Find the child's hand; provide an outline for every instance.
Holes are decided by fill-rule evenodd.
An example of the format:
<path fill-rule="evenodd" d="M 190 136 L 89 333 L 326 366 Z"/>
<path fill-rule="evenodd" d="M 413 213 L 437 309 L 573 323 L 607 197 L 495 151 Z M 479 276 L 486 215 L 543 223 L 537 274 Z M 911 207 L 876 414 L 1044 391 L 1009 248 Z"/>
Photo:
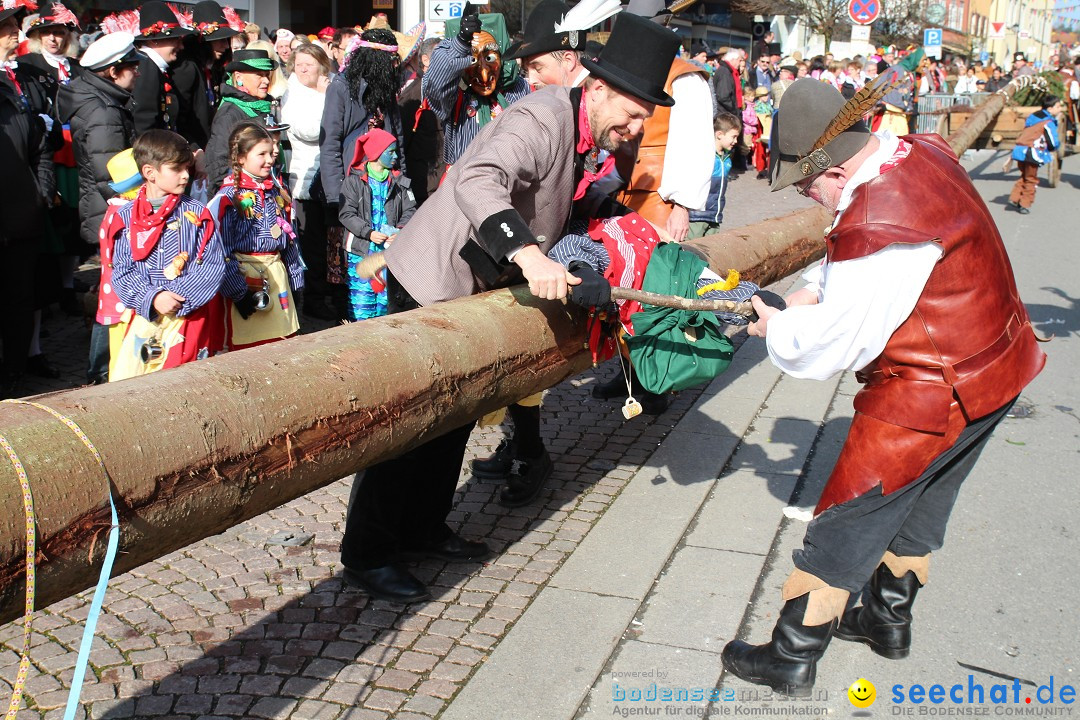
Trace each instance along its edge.
<path fill-rule="evenodd" d="M 387 234 L 377 231 L 372 231 L 369 238 L 370 241 L 379 244 L 385 243 L 389 236 Z"/>
<path fill-rule="evenodd" d="M 154 297 L 152 304 L 155 311 L 162 315 L 166 315 L 173 314 L 181 308 L 185 298 L 171 291 L 163 290 Z"/>

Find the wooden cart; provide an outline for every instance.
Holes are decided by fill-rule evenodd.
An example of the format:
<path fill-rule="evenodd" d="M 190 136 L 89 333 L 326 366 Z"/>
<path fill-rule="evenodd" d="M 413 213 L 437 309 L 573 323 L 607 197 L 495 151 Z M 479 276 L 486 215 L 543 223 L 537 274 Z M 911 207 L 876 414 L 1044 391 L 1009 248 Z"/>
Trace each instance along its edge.
<path fill-rule="evenodd" d="M 997 116 L 993 122 L 987 126 L 972 145 L 972 149 L 991 149 L 1012 150 L 1015 146 L 1015 140 L 1024 128 L 1027 117 L 1041 108 L 1034 106 L 1006 106 Z M 1076 152 L 1076 146 L 1066 144 L 1065 121 L 1058 122 L 1059 147 L 1047 166 L 1049 186 L 1056 187 L 1060 181 L 1062 161 L 1067 153 Z M 947 137 L 964 123 L 977 108 L 957 105 L 941 115 L 936 131 L 943 137 Z"/>

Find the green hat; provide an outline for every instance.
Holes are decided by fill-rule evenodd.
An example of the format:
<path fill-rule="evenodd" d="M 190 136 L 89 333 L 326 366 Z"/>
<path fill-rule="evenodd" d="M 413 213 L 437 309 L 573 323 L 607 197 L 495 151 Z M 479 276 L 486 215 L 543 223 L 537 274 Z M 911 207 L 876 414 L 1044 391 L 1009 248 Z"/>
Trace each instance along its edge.
<path fill-rule="evenodd" d="M 770 143 L 770 175 L 773 192 L 845 162 L 861 150 L 870 138 L 869 130 L 851 103 L 874 104 L 878 98 L 861 93 L 848 102 L 833 85 L 804 77 L 794 82 L 783 94 L 783 102 L 773 121 Z M 854 117 L 854 122 L 816 149 L 825 132 L 842 115 L 848 118 Z M 888 83 L 880 83 L 875 89 L 888 88 Z"/>
<path fill-rule="evenodd" d="M 273 72 L 275 64 L 267 51 L 254 49 L 241 49 L 232 52 L 232 61 L 225 66 L 225 72 L 230 73 L 237 71 L 244 72 Z"/>

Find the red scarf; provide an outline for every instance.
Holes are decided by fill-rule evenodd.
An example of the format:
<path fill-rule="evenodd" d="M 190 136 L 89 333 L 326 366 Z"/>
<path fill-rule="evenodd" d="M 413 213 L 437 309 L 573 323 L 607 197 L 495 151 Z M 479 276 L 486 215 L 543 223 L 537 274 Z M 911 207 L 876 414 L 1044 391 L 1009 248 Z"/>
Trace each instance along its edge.
<path fill-rule="evenodd" d="M 737 67 L 732 65 L 726 61 L 724 61 L 724 65 L 729 69 L 732 74 L 735 87 L 735 98 L 737 108 L 741 110 L 744 108 L 744 97 L 741 76 Z"/>
<path fill-rule="evenodd" d="M 577 185 L 573 200 L 579 200 L 584 196 L 589 186 L 597 180 L 607 175 L 615 168 L 615 157 L 610 152 L 601 166 L 595 167 L 595 163 L 599 152 L 592 135 L 587 110 L 587 96 L 583 91 L 578 114 L 578 125 L 579 135 L 576 150 L 577 154 L 586 154 L 586 166 L 583 177 Z M 588 168 L 590 156 L 594 165 L 595 169 L 591 172 Z"/>
<path fill-rule="evenodd" d="M 180 195 L 170 194 L 165 197 L 162 205 L 155 213 L 147 197 L 145 184 L 140 190 L 133 203 L 133 208 L 131 216 L 130 239 L 133 260 L 138 261 L 145 260 L 153 250 L 160 238 L 168 221 L 180 200 Z"/>

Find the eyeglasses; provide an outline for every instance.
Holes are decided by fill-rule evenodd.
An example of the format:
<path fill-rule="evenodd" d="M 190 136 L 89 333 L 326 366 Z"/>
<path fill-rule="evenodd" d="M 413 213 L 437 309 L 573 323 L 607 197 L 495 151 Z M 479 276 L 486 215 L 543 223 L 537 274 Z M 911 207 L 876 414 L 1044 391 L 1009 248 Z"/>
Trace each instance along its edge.
<path fill-rule="evenodd" d="M 809 192 L 818 179 L 823 175 L 820 172 L 812 177 L 792 184 L 800 196 L 808 197 Z"/>

